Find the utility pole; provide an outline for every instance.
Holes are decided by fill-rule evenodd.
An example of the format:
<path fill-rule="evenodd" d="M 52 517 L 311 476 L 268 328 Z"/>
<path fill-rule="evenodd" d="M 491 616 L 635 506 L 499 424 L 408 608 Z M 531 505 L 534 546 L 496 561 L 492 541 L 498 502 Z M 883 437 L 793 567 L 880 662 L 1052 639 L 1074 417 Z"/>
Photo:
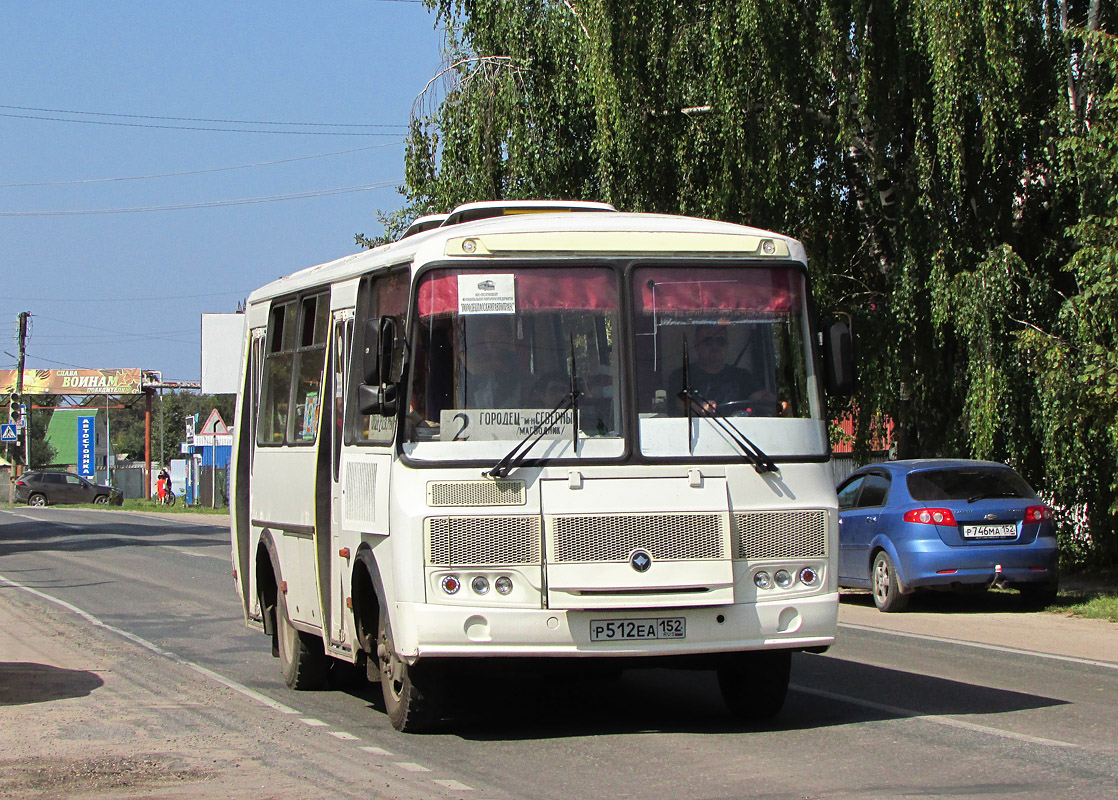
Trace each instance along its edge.
<path fill-rule="evenodd" d="M 19 341 L 16 391 L 20 398 L 20 402 L 30 407 L 30 404 L 25 403 L 23 395 L 23 375 L 25 363 L 25 355 L 28 324 L 30 313 L 25 311 L 19 313 Z M 30 421 L 29 414 L 24 414 L 22 419 L 24 426 L 24 445 L 22 459 L 17 455 L 17 461 L 30 465 Z M 23 471 L 17 462 L 16 467 L 17 478 Z"/>
<path fill-rule="evenodd" d="M 23 374 L 25 363 L 25 354 L 29 312 L 20 312 L 18 316 L 18 359 L 16 375 L 16 381 L 11 402 L 13 409 L 19 404 L 23 404 Z M 17 435 L 17 440 L 10 448 L 12 471 L 12 479 L 9 483 L 9 502 L 13 502 L 15 479 L 22 475 L 19 440 Z M 29 427 L 27 418 L 21 418 L 24 425 L 24 451 L 29 455 Z"/>

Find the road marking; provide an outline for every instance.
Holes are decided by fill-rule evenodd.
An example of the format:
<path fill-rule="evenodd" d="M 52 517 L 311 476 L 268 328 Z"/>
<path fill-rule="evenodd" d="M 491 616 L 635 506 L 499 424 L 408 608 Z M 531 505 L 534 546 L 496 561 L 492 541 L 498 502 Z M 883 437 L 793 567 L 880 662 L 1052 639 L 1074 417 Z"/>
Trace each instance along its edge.
<path fill-rule="evenodd" d="M 791 689 L 809 695 L 851 704 L 903 718 L 923 720 L 941 725 L 1028 743 L 1056 747 L 1079 749 L 1079 745 L 1061 741 L 1026 735 L 988 726 L 967 722 L 944 716 L 924 714 L 914 710 L 874 702 L 850 696 L 797 685 L 790 685 Z"/>
<path fill-rule="evenodd" d="M 327 727 L 327 723 L 323 721 L 313 718 L 301 718 L 300 722 L 312 727 Z"/>
<path fill-rule="evenodd" d="M 392 753 L 379 747 L 371 746 L 361 746 L 361 750 L 374 755 L 390 757 L 394 755 Z"/>
<path fill-rule="evenodd" d="M 172 547 L 171 549 L 184 555 L 199 558 L 209 558 L 218 559 L 224 561 L 229 561 L 230 559 L 229 554 L 221 555 L 206 553 L 195 552 L 186 548 Z"/>
<path fill-rule="evenodd" d="M 454 780 L 439 780 L 437 779 L 432 781 L 436 784 L 453 791 L 473 791 L 473 788 Z"/>
<path fill-rule="evenodd" d="M 10 511 L 6 511 L 6 513 L 16 517 L 30 521 L 41 522 L 49 522 L 52 526 L 65 528 L 72 530 L 84 530 L 85 526 L 83 525 L 45 519 L 41 517 L 35 517 L 22 513 Z"/>
<path fill-rule="evenodd" d="M 65 601 L 0 575 L 0 583 L 16 588 L 55 604 L 76 614 L 94 626 L 106 630 L 124 638 L 156 654 L 180 664 L 224 686 L 267 707 L 285 714 L 296 714 L 300 712 L 246 686 L 158 646 L 134 634 L 106 623 L 84 610 Z"/>
<path fill-rule="evenodd" d="M 1066 662 L 1101 667 L 1111 669 L 1118 669 L 1118 663 L 1094 660 L 1035 651 L 956 639 L 931 635 L 897 631 L 852 623 L 839 623 L 839 627 L 868 632 L 886 634 L 945 644 L 952 644 L 1018 655 L 1037 657 Z"/>
<path fill-rule="evenodd" d="M 406 771 L 413 772 L 430 772 L 430 769 L 422 765 L 412 762 L 395 762 L 395 766 L 396 766 Z"/>
<path fill-rule="evenodd" d="M 339 739 L 344 740 L 355 741 L 360 738 L 348 732 L 342 731 L 330 731 L 329 734 Z"/>

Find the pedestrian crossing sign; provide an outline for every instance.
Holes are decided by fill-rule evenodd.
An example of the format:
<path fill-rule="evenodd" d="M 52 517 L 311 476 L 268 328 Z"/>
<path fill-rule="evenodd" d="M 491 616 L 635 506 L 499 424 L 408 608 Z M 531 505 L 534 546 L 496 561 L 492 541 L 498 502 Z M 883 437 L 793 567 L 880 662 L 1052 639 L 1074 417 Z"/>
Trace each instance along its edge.
<path fill-rule="evenodd" d="M 2 424 L 0 427 L 0 442 L 17 442 L 18 440 L 16 425 L 12 424 Z"/>

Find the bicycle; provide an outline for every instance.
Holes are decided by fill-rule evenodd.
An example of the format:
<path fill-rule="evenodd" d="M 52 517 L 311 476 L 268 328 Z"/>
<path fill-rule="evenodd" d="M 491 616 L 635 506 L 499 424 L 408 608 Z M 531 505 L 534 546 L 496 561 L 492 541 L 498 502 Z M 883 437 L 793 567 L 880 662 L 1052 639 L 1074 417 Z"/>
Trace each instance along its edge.
<path fill-rule="evenodd" d="M 160 505 L 170 506 L 174 507 L 176 500 L 176 496 L 172 490 L 168 489 L 165 490 L 163 498 L 158 501 Z"/>

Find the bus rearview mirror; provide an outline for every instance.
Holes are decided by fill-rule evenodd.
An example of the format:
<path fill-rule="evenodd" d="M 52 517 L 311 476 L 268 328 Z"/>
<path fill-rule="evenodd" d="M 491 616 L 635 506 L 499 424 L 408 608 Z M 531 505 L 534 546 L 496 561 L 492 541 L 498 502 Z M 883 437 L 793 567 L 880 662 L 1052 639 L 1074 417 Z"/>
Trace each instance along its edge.
<path fill-rule="evenodd" d="M 824 364 L 827 389 L 832 396 L 845 397 L 853 394 L 855 381 L 852 338 L 849 324 L 841 321 L 829 325 L 824 338 Z"/>

